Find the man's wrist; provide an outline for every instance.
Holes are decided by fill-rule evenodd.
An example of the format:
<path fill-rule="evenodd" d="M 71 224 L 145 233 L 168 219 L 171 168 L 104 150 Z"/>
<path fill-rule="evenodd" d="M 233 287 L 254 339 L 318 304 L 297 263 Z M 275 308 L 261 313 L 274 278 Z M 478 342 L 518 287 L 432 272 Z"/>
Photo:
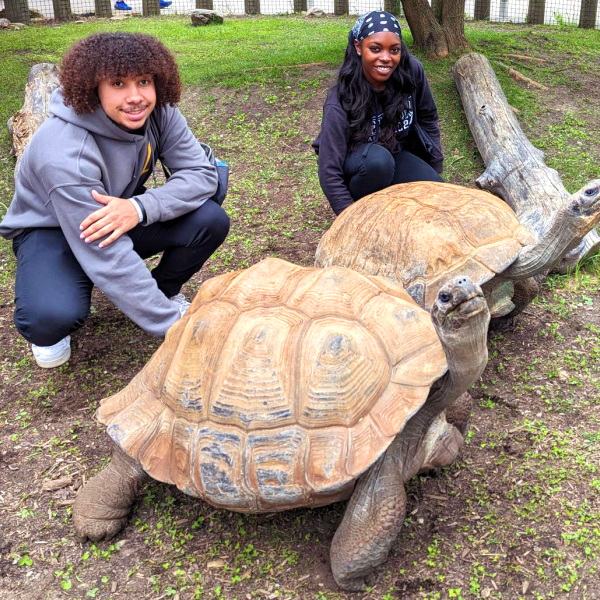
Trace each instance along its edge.
<path fill-rule="evenodd" d="M 133 198 L 129 198 L 135 209 L 138 216 L 139 221 L 137 222 L 143 224 L 146 220 L 146 215 L 145 210 L 141 202 L 134 197 Z"/>

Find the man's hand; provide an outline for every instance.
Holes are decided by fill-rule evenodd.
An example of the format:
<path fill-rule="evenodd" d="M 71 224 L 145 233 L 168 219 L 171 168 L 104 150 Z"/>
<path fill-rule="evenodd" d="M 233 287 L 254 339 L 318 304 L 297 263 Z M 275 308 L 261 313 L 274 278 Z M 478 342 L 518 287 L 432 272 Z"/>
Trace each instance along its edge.
<path fill-rule="evenodd" d="M 95 200 L 105 206 L 89 215 L 79 226 L 82 231 L 80 238 L 89 243 L 108 235 L 99 245 L 100 248 L 106 247 L 139 223 L 139 216 L 130 200 L 101 194 L 94 190 L 91 195 Z"/>

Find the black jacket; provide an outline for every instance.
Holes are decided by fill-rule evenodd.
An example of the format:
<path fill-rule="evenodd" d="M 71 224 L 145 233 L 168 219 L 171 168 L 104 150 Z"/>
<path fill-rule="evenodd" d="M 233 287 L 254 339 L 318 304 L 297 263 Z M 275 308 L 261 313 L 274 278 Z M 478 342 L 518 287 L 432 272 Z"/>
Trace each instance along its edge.
<path fill-rule="evenodd" d="M 324 105 L 321 131 L 312 145 L 319 157 L 318 175 L 322 189 L 336 215 L 353 203 L 343 172 L 343 166 L 349 149 L 350 133 L 347 114 L 340 104 L 338 96 L 338 88 L 337 84 L 330 89 Z M 392 152 L 397 152 L 405 148 L 412 151 L 417 139 L 415 128 L 417 121 L 426 143 L 431 143 L 431 152 L 426 154 L 415 153 L 425 160 L 440 174 L 443 170 L 443 156 L 441 148 L 437 108 L 421 63 L 411 55 L 409 65 L 410 73 L 415 85 L 414 94 L 407 94 L 405 117 L 398 125 L 396 136 L 396 144 Z M 383 111 L 373 117 L 373 135 L 363 142 L 376 141 L 378 127 Z"/>

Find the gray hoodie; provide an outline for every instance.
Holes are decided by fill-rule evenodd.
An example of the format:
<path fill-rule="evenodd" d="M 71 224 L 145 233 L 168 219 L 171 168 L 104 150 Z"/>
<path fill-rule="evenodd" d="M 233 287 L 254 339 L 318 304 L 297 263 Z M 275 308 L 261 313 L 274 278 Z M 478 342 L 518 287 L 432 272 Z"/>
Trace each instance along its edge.
<path fill-rule="evenodd" d="M 167 330 L 180 316 L 178 308 L 160 291 L 144 262 L 134 250 L 131 239 L 125 234 L 105 248 L 98 248 L 99 241 L 89 244 L 80 239 L 79 225 L 90 214 L 103 206 L 92 198 L 91 191 L 122 198 L 130 198 L 134 192 L 151 174 L 157 157 L 173 174 L 164 185 L 135 196 L 143 204 L 147 217 L 147 224 L 174 219 L 199 207 L 217 191 L 217 173 L 177 108 L 169 106 L 153 110 L 160 133 L 158 144 L 147 121 L 140 135 L 125 131 L 111 121 L 100 106 L 94 113 L 78 115 L 72 108 L 64 105 L 61 90 L 57 89 L 51 97 L 50 116 L 40 127 L 24 152 L 15 183 L 15 194 L 5 217 L 0 224 L 0 236 L 11 239 L 27 228 L 61 228 L 77 260 L 89 278 L 127 316 L 152 335 L 164 336 Z"/>

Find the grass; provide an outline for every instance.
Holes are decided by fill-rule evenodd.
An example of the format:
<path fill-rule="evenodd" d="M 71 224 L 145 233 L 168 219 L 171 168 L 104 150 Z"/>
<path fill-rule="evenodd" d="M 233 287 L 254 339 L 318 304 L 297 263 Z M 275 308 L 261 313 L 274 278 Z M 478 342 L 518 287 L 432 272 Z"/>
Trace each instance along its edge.
<path fill-rule="evenodd" d="M 397 600 L 416 599 L 591 600 L 599 597 L 600 539 L 600 317 L 600 260 L 594 258 L 572 276 L 547 279 L 541 294 L 512 331 L 489 336 L 490 364 L 473 391 L 477 401 L 466 446 L 457 462 L 441 473 L 415 477 L 408 487 L 409 506 L 402 532 L 388 560 L 376 573 L 367 592 L 355 595 L 339 592 L 329 574 L 328 549 L 344 507 L 337 505 L 314 511 L 300 510 L 274 515 L 239 515 L 214 509 L 156 481 L 146 486 L 125 530 L 113 541 L 80 545 L 74 540 L 69 511 L 78 486 L 107 464 L 108 438 L 92 417 L 100 399 L 119 390 L 145 364 L 157 344 L 116 311 L 101 295 L 95 294 L 89 323 L 74 336 L 73 360 L 59 369 L 46 373 L 36 369 L 26 344 L 11 327 L 14 262 L 8 243 L 0 241 L 0 468 L 3 480 L 0 499 L 3 529 L 0 533 L 0 597 L 120 600 L 124 598 L 224 599 Z M 332 219 L 316 178 L 316 161 L 309 143 L 318 131 L 322 101 L 342 55 L 350 19 L 257 18 L 228 20 L 224 26 L 192 29 L 182 17 L 32 27 L 0 35 L 0 120 L 4 122 L 21 104 L 28 68 L 39 60 L 56 60 L 74 40 L 99 30 L 140 31 L 158 35 L 179 58 L 186 89 L 181 107 L 197 137 L 210 143 L 232 167 L 230 192 L 225 205 L 233 222 L 227 243 L 188 286 L 189 294 L 207 277 L 250 265 L 273 254 L 309 266 L 317 241 Z M 569 190 L 598 175 L 600 33 L 573 29 L 478 23 L 466 27 L 475 50 L 485 53 L 495 67 L 503 88 L 530 140 L 547 152 L 547 162 L 558 170 Z M 421 55 L 440 109 L 448 181 L 470 185 L 484 168 L 473 142 L 450 73 L 452 61 L 430 60 Z M 8 135 L 2 130 L 0 145 L 0 203 L 8 207 L 12 192 L 13 159 L 8 155 Z M 509 78 L 501 62 L 552 88 L 542 96 Z M 71 482 L 54 492 L 43 492 L 42 482 L 64 478 Z M 544 57 L 546 63 L 531 63 L 508 58 L 506 52 Z"/>

